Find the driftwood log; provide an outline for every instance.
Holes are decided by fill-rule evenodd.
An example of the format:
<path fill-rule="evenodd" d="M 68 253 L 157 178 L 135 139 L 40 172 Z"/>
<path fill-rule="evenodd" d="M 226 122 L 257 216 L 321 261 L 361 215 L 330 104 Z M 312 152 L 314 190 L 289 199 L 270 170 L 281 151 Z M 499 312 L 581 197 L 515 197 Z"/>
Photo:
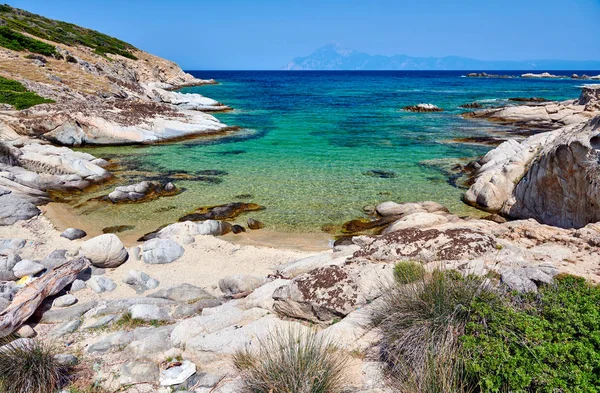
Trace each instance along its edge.
<path fill-rule="evenodd" d="M 45 298 L 56 294 L 75 280 L 76 276 L 83 270 L 90 266 L 90 261 L 83 256 L 71 261 L 48 272 L 19 291 L 11 303 L 4 311 L 0 312 L 0 338 L 9 335 L 19 327 L 36 311 Z"/>

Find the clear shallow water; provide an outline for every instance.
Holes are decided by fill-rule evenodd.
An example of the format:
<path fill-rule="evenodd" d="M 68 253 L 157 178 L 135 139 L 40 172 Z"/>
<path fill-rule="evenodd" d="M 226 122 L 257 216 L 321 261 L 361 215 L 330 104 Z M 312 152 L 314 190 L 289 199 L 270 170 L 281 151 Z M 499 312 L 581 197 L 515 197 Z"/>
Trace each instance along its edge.
<path fill-rule="evenodd" d="M 320 231 L 324 224 L 338 224 L 363 215 L 362 207 L 388 200 L 401 202 L 431 200 L 444 204 L 457 214 L 474 214 L 474 210 L 462 203 L 460 197 L 464 190 L 450 185 L 441 170 L 423 163 L 433 160 L 446 160 L 476 157 L 485 153 L 490 147 L 450 142 L 454 138 L 481 136 L 503 129 L 492 124 L 462 119 L 460 105 L 476 101 L 500 106 L 510 97 L 542 97 L 554 100 L 572 99 L 578 96 L 583 82 L 570 80 L 496 79 L 463 78 L 464 72 L 337 72 L 203 71 L 191 73 L 200 78 L 215 78 L 221 84 L 187 88 L 181 91 L 199 93 L 221 101 L 236 109 L 231 112 L 214 114 L 225 124 L 241 126 L 243 130 L 225 137 L 208 139 L 203 138 L 166 145 L 139 147 L 88 148 L 84 150 L 101 157 L 109 155 L 128 167 L 129 181 L 156 173 L 179 172 L 208 177 L 202 181 L 177 180 L 176 184 L 187 189 L 180 195 L 142 204 L 113 206 L 91 203 L 76 208 L 82 219 L 101 226 L 135 225 L 138 232 L 145 232 L 174 221 L 197 207 L 242 200 L 262 204 L 267 210 L 248 214 L 265 222 L 270 229 L 281 231 Z M 420 103 L 432 103 L 444 109 L 442 113 L 413 113 L 401 111 L 402 107 Z M 393 178 L 379 178 L 365 175 L 370 169 L 394 173 Z M 99 190 L 96 194 L 105 194 L 108 190 Z M 247 215 L 237 219 L 243 223 Z"/>

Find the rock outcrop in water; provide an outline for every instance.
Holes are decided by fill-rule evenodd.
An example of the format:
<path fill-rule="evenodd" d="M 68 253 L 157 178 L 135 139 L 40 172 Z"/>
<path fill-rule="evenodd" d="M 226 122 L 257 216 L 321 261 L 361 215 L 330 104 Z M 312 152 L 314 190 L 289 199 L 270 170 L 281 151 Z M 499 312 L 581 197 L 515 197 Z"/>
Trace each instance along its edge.
<path fill-rule="evenodd" d="M 432 112 L 441 112 L 444 110 L 432 104 L 422 103 L 421 104 L 413 105 L 404 107 L 403 110 L 413 112 L 419 112 L 423 113 Z"/>
<path fill-rule="evenodd" d="M 576 124 L 590 119 L 596 115 L 598 110 L 595 106 L 598 101 L 597 97 L 599 89 L 596 85 L 590 85 L 582 87 L 582 92 L 579 99 L 560 102 L 540 102 L 530 101 L 526 105 L 510 106 L 480 110 L 462 115 L 467 118 L 486 119 L 491 121 L 514 125 L 518 127 L 537 130 L 549 130 L 572 124 Z"/>
<path fill-rule="evenodd" d="M 506 216 L 518 218 L 534 218 L 542 223 L 569 228 L 580 228 L 589 223 L 600 221 L 600 110 L 598 112 L 600 85 L 585 87 L 580 98 L 573 106 L 584 107 L 579 116 L 583 121 L 549 132 L 537 134 L 520 143 L 513 140 L 505 142 L 484 156 L 478 163 L 479 167 L 473 184 L 464 196 L 466 202 L 492 212 L 499 212 Z M 597 116 L 590 120 L 586 119 L 593 115 Z"/>

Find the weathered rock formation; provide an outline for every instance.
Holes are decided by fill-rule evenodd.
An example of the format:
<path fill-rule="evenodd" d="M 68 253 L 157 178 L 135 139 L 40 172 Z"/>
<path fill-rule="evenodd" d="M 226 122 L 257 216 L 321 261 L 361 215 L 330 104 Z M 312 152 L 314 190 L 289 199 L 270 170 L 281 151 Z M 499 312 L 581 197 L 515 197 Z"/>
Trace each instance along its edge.
<path fill-rule="evenodd" d="M 582 92 L 579 99 L 560 102 L 528 102 L 527 105 L 510 106 L 480 110 L 462 115 L 467 118 L 480 118 L 492 121 L 509 124 L 530 129 L 543 130 L 553 130 L 568 125 L 580 123 L 590 119 L 596 115 L 598 111 L 598 98 L 600 85 L 590 85 L 582 87 Z"/>
<path fill-rule="evenodd" d="M 513 140 L 507 141 L 488 153 L 477 162 L 478 168 L 473 184 L 464 196 L 464 200 L 470 204 L 492 212 L 499 212 L 504 215 L 516 218 L 534 218 L 543 223 L 568 228 L 580 228 L 589 223 L 600 221 L 600 165 L 599 161 L 600 141 L 600 115 L 590 120 L 573 124 L 554 131 L 534 135 L 520 143 Z M 586 106 L 584 119 L 591 115 L 600 113 L 594 110 L 599 104 L 598 93 L 600 86 L 591 86 L 584 89 L 577 105 Z"/>
<path fill-rule="evenodd" d="M 421 104 L 413 105 L 404 107 L 403 110 L 413 112 L 441 112 L 444 110 L 432 104 L 422 103 Z"/>

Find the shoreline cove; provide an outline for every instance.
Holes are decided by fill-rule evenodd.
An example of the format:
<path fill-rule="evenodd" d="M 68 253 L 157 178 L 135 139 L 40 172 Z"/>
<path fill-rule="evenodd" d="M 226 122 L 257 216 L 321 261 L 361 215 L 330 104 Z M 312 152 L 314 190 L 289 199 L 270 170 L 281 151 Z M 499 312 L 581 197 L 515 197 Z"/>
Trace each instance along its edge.
<path fill-rule="evenodd" d="M 424 391 L 586 391 L 599 386 L 600 239 L 600 84 L 590 83 L 599 72 L 562 71 L 510 74 L 499 72 L 285 72 L 183 71 L 177 65 L 98 32 L 0 4 L 0 274 L 0 390 L 15 393 L 109 393 L 238 393 L 248 391 L 306 393 L 381 393 Z M 328 389 L 314 389 L 323 376 L 333 382 Z"/>

